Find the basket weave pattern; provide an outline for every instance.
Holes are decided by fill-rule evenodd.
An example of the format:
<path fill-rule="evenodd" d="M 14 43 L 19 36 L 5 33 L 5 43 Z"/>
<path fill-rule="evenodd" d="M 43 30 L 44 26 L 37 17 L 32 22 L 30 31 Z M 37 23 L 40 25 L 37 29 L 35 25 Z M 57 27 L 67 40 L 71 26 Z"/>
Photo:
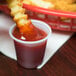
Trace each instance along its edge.
<path fill-rule="evenodd" d="M 49 24 L 49 25 L 52 29 L 65 31 L 69 31 L 76 32 L 76 13 L 67 12 L 55 11 L 49 11 L 45 9 L 33 6 L 32 6 L 25 4 L 24 4 L 23 8 L 27 9 L 27 14 L 28 14 L 30 18 L 35 19 L 41 20 L 44 21 Z M 65 17 L 70 19 L 61 20 L 61 17 Z M 53 12 L 55 13 L 50 13 Z"/>
<path fill-rule="evenodd" d="M 76 13 L 69 12 L 65 12 L 53 10 L 48 10 L 38 7 L 32 6 L 25 4 L 23 4 L 23 8 L 24 8 L 28 11 L 26 12 L 28 15 L 30 17 L 28 18 L 41 20 L 49 24 L 50 27 L 55 30 L 68 31 L 76 32 Z M 8 5 L 0 5 L 0 10 L 7 13 L 8 14 L 10 12 L 7 6 Z M 65 20 L 61 20 L 61 17 L 65 17 L 70 19 Z"/>

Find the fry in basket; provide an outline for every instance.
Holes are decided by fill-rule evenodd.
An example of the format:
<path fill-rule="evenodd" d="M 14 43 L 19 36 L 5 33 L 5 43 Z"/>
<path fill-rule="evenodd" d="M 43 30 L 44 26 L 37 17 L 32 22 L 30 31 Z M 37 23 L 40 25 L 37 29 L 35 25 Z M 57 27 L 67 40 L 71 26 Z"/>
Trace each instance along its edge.
<path fill-rule="evenodd" d="M 22 2 L 27 4 L 36 6 L 49 9 L 54 9 L 55 6 L 54 5 L 52 2 L 50 2 L 42 0 L 30 0 L 26 1 L 28 0 L 22 0 L 24 1 Z"/>
<path fill-rule="evenodd" d="M 71 3 L 75 3 L 76 1 L 76 0 L 45 0 L 43 1 L 53 2 L 55 5 L 56 2 L 60 2 Z"/>
<path fill-rule="evenodd" d="M 76 4 L 68 4 L 64 2 L 57 2 L 56 4 L 56 8 L 57 10 L 61 10 L 71 12 L 76 12 Z M 63 6 L 62 7 L 62 5 L 63 5 Z"/>

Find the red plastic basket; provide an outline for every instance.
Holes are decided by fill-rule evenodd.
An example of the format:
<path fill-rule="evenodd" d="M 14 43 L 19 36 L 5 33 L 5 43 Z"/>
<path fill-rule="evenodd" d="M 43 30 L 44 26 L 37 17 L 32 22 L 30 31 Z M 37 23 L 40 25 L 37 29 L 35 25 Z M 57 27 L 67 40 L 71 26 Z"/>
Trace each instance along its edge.
<path fill-rule="evenodd" d="M 7 5 L 0 5 L 0 11 L 1 11 L 9 15 L 10 13 L 10 11 Z"/>
<path fill-rule="evenodd" d="M 67 12 L 55 10 L 50 10 L 43 8 L 29 5 L 25 4 L 23 4 L 23 8 L 25 8 L 26 9 L 28 14 L 30 18 L 35 19 L 41 20 L 44 21 L 49 24 L 49 26 L 53 29 L 65 31 L 69 31 L 76 32 L 76 13 L 71 12 Z M 70 19 L 65 20 L 61 20 L 61 17 L 65 17 Z"/>
<path fill-rule="evenodd" d="M 36 19 L 44 21 L 49 24 L 50 27 L 55 30 L 67 31 L 76 32 L 76 13 L 71 12 L 67 12 L 55 10 L 50 10 L 39 7 L 29 5 L 25 4 L 23 4 L 23 8 L 24 8 L 28 11 L 26 12 L 29 16 L 29 18 Z M 8 15 L 10 11 L 9 10 L 7 6 L 8 5 L 0 5 L 0 10 L 6 12 Z M 61 17 L 65 17 L 70 19 L 67 20 L 61 20 Z"/>

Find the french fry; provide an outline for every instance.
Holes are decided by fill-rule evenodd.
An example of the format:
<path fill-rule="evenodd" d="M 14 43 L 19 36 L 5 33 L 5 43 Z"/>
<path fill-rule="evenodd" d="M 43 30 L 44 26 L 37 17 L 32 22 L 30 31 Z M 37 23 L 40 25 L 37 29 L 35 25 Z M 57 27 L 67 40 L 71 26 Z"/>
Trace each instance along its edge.
<path fill-rule="evenodd" d="M 11 16 L 13 16 L 13 19 L 16 22 L 18 28 L 19 28 L 21 33 L 24 33 L 25 32 L 25 29 L 27 31 L 28 29 L 25 28 L 26 27 L 26 25 L 30 25 L 30 20 L 28 20 L 28 15 L 24 13 L 27 11 L 24 8 L 22 8 L 22 3 L 21 3 L 22 0 L 7 0 L 8 3 L 8 6 L 10 9 L 11 10 Z M 24 29 L 23 29 L 24 28 Z M 29 29 L 30 29 L 30 28 Z"/>

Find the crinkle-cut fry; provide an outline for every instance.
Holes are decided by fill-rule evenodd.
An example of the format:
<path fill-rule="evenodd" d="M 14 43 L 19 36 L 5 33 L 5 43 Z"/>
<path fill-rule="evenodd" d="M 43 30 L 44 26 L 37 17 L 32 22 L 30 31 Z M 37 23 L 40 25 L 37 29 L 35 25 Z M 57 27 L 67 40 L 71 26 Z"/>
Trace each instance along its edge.
<path fill-rule="evenodd" d="M 28 20 L 28 17 L 26 13 L 25 15 L 26 10 L 23 8 L 22 7 L 22 2 L 21 4 L 22 0 L 9 0 L 11 1 L 7 0 L 9 8 L 11 9 L 11 17 L 12 15 L 15 22 L 16 22 L 17 26 L 20 30 L 20 32 L 24 32 L 26 30 L 27 32 L 27 29 L 26 29 L 29 24 L 30 26 L 30 22 L 32 21 Z"/>
<path fill-rule="evenodd" d="M 65 3 L 61 2 L 57 2 L 56 5 L 56 9 L 59 10 L 59 9 L 65 11 L 72 12 L 76 12 L 76 4 L 68 4 L 64 2 Z M 63 4 L 63 8 L 62 6 Z"/>
<path fill-rule="evenodd" d="M 56 2 L 60 2 L 60 1 L 71 4 L 76 2 L 76 0 L 45 0 L 43 1 L 53 2 L 55 5 Z"/>
<path fill-rule="evenodd" d="M 15 7 L 16 5 L 20 5 L 20 3 L 18 2 L 13 2 L 9 4 L 8 7 L 11 8 Z"/>
<path fill-rule="evenodd" d="M 42 0 L 37 0 L 39 1 L 35 0 L 27 0 L 29 1 L 25 0 L 22 2 L 24 3 L 37 6 L 45 8 L 46 8 L 50 9 L 48 8 L 54 9 L 55 6 L 54 5 L 52 2 L 50 2 Z"/>
<path fill-rule="evenodd" d="M 12 3 L 13 2 L 18 0 L 6 0 L 8 4 Z"/>
<path fill-rule="evenodd" d="M 72 3 L 76 2 L 76 0 L 61 0 L 64 2 L 68 2 L 66 3 L 72 4 Z"/>
<path fill-rule="evenodd" d="M 14 21 L 16 21 L 16 22 L 21 19 L 28 19 L 28 15 L 20 13 L 17 13 L 14 17 Z"/>
<path fill-rule="evenodd" d="M 31 6 L 32 2 L 30 0 L 26 1 L 28 0 L 23 0 L 22 3 L 30 4 Z"/>
<path fill-rule="evenodd" d="M 25 13 L 25 9 L 21 8 L 23 7 L 17 6 L 12 8 L 11 9 L 11 15 L 14 16 L 18 13 L 20 12 L 20 13 L 24 14 Z"/>
<path fill-rule="evenodd" d="M 29 25 L 30 24 L 30 20 L 22 19 L 21 19 L 17 21 L 17 25 L 19 28 L 23 26 Z"/>
<path fill-rule="evenodd" d="M 31 21 L 30 20 L 26 20 L 22 19 L 18 21 L 17 24 L 18 27 L 21 33 L 25 33 L 27 31 L 27 32 L 30 31 L 30 34 L 32 29 L 29 25 L 31 24 Z M 27 28 L 28 28 L 29 29 L 27 29 Z"/>
<path fill-rule="evenodd" d="M 9 4 L 13 2 L 20 2 L 22 0 L 6 0 L 8 3 Z"/>
<path fill-rule="evenodd" d="M 7 0 L 8 5 L 12 5 L 17 3 L 21 4 L 19 0 Z"/>
<path fill-rule="evenodd" d="M 54 5 L 50 2 L 45 1 L 41 0 L 36 1 L 38 0 L 29 0 L 34 4 L 32 5 L 36 5 L 40 7 L 49 8 L 54 8 Z"/>

